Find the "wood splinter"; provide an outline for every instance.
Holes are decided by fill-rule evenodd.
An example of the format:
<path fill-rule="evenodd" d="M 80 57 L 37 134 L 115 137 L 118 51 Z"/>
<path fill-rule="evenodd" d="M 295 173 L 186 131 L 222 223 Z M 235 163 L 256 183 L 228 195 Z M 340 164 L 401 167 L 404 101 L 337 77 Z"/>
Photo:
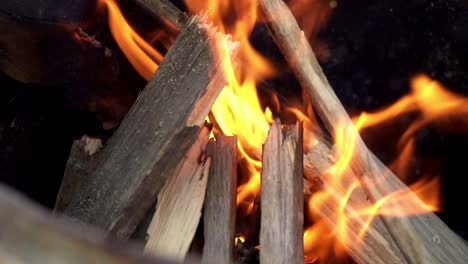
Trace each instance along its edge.
<path fill-rule="evenodd" d="M 260 241 L 260 263 L 295 263 L 299 264 L 304 262 L 303 246 L 303 202 L 304 198 L 303 193 L 303 164 L 302 141 L 302 126 L 298 124 L 292 126 L 288 126 L 283 130 L 279 121 L 280 120 L 276 120 L 271 127 L 266 141 L 263 148 L 263 161 L 261 179 L 261 218 Z"/>

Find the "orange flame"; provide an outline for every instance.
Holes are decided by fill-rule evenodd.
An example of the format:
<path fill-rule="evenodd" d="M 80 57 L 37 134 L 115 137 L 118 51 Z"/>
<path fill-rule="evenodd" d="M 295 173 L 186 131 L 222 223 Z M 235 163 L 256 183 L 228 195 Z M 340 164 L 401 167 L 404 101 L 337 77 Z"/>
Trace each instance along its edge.
<path fill-rule="evenodd" d="M 353 158 L 354 147 L 358 134 L 358 130 L 379 124 L 395 118 L 406 112 L 420 111 L 421 115 L 402 137 L 402 142 L 408 142 L 417 130 L 431 122 L 438 122 L 450 116 L 468 113 L 466 100 L 442 89 L 438 83 L 422 75 L 413 79 L 412 86 L 413 92 L 399 101 L 389 108 L 380 112 L 371 114 L 364 113 L 357 121 L 355 127 L 338 129 L 336 137 L 337 154 L 338 160 L 327 172 L 327 177 L 333 180 L 322 190 L 313 194 L 307 204 L 307 208 L 315 223 L 304 232 L 304 247 L 308 260 L 323 259 L 331 252 L 340 253 L 345 246 L 356 242 L 348 231 L 348 223 L 357 218 L 362 219 L 359 236 L 363 237 L 374 218 L 379 215 L 404 216 L 438 210 L 438 194 L 432 190 L 437 189 L 437 181 L 419 182 L 412 186 L 413 190 L 421 199 L 415 199 L 408 190 L 398 191 L 383 198 L 370 206 L 350 211 L 347 206 L 352 196 L 360 187 L 360 183 L 345 178 L 345 172 Z M 231 34 L 233 39 L 240 42 L 240 48 L 238 52 L 239 67 L 235 68 L 227 52 L 221 55 L 228 61 L 223 64 L 228 83 L 219 96 L 212 108 L 212 115 L 224 135 L 237 135 L 240 155 L 245 159 L 250 176 L 249 180 L 238 188 L 237 204 L 248 204 L 248 210 L 252 210 L 255 199 L 260 190 L 261 147 L 267 137 L 269 126 L 274 118 L 269 108 L 263 108 L 259 100 L 256 88 L 256 81 L 273 75 L 276 71 L 272 65 L 253 48 L 249 41 L 249 37 L 258 18 L 256 1 L 243 0 L 237 1 L 223 1 L 211 0 L 205 1 L 187 0 L 188 7 L 192 13 L 208 10 L 210 19 L 220 32 Z M 162 59 L 162 55 L 141 38 L 126 22 L 113 0 L 101 0 L 109 9 L 109 21 L 113 35 L 119 45 L 131 63 L 145 79 L 149 79 Z M 334 209 L 336 220 L 333 228 L 318 217 L 320 210 L 331 199 L 338 201 Z M 308 115 L 296 109 L 290 108 L 285 110 L 292 112 L 301 120 L 305 121 L 305 129 L 311 131 L 316 126 L 309 108 Z M 402 211 L 394 205 L 403 200 L 411 206 Z M 413 152 L 409 146 L 404 153 L 405 160 Z M 308 139 L 306 147 L 312 147 L 316 141 Z"/>
<path fill-rule="evenodd" d="M 235 243 L 233 244 L 237 245 L 239 243 L 244 243 L 245 241 L 245 236 L 243 235 L 239 235 L 235 237 L 234 240 Z"/>
<path fill-rule="evenodd" d="M 240 154 L 247 161 L 246 165 L 250 175 L 247 182 L 238 187 L 237 204 L 245 203 L 250 211 L 253 207 L 253 203 L 260 190 L 261 148 L 268 134 L 269 126 L 272 122 L 273 118 L 270 110 L 262 107 L 259 100 L 256 88 L 256 80 L 272 75 L 275 71 L 271 64 L 254 49 L 248 40 L 257 20 L 257 1 L 244 0 L 240 1 L 222 1 L 212 0 L 206 1 L 186 0 L 187 6 L 192 13 L 208 12 L 210 21 L 216 26 L 218 31 L 232 35 L 232 39 L 240 43 L 237 55 L 239 66 L 236 70 L 228 55 L 224 56 L 229 62 L 225 64 L 224 69 L 228 82 L 226 86 L 218 97 L 212 108 L 212 113 L 222 133 L 226 135 L 236 135 L 238 139 L 238 146 Z"/>
<path fill-rule="evenodd" d="M 461 121 L 456 125 L 463 125 L 459 129 L 466 131 L 468 127 L 468 99 L 455 94 L 444 88 L 443 85 L 425 75 L 418 75 L 411 80 L 411 86 L 412 92 L 384 110 L 374 113 L 364 113 L 368 121 L 364 124 L 363 128 L 368 127 L 375 126 L 381 123 L 387 122 L 407 113 L 419 111 L 420 117 L 414 121 L 402 137 L 400 141 L 400 145 L 407 143 L 417 131 L 431 123 L 435 123 L 449 120 L 456 121 Z"/>
<path fill-rule="evenodd" d="M 99 4 L 107 7 L 111 32 L 117 43 L 131 64 L 144 79 L 149 80 L 153 74 L 157 70 L 158 64 L 163 60 L 163 55 L 161 54 L 136 33 L 126 20 L 114 0 L 100 0 Z"/>
<path fill-rule="evenodd" d="M 339 256 L 343 248 L 358 243 L 355 236 L 351 235 L 347 228 L 352 220 L 354 225 L 359 218 L 360 230 L 357 239 L 363 239 L 374 218 L 380 215 L 396 217 L 404 217 L 438 211 L 440 207 L 439 177 L 424 178 L 411 185 L 409 189 L 404 189 L 396 191 L 367 206 L 345 210 L 353 194 L 360 186 L 359 181 L 347 179 L 345 172 L 353 158 L 353 153 L 358 130 L 388 122 L 406 113 L 414 112 L 420 114 L 403 134 L 399 143 L 404 146 L 398 160 L 393 163 L 399 174 L 405 175 L 408 166 L 407 162 L 414 153 L 414 136 L 417 131 L 429 124 L 437 123 L 446 124 L 448 120 L 456 119 L 464 127 L 468 122 L 468 99 L 448 91 L 439 83 L 424 75 L 418 75 L 411 80 L 412 92 L 387 108 L 375 113 L 363 113 L 356 119 L 354 128 L 348 128 L 342 127 L 336 131 L 336 145 L 338 152 L 338 161 L 326 172 L 329 180 L 323 190 L 313 194 L 308 203 L 309 214 L 313 217 L 315 224 L 307 229 L 305 239 L 306 251 L 311 258 L 326 259 L 332 247 L 335 255 Z M 322 206 L 334 204 L 330 201 L 338 201 L 333 209 L 336 213 L 332 229 L 329 224 L 326 229 L 323 220 L 318 216 Z M 331 235 L 337 238 L 323 245 L 323 235 Z M 320 248 L 315 245 L 322 243 Z"/>

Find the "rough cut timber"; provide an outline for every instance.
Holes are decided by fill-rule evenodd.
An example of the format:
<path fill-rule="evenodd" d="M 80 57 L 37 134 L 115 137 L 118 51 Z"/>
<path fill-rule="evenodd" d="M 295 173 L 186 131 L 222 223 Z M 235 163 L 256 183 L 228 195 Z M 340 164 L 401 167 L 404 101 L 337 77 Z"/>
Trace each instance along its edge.
<path fill-rule="evenodd" d="M 54 209 L 57 212 L 62 212 L 68 205 L 72 197 L 79 192 L 81 185 L 92 172 L 96 166 L 102 146 L 102 141 L 96 138 L 92 138 L 85 135 L 79 140 L 75 140 L 71 148 L 70 154 L 66 166 L 63 179 L 57 197 Z"/>
<path fill-rule="evenodd" d="M 367 198 L 367 196 L 362 188 L 358 187 L 350 195 L 342 212 L 349 217 L 346 223 L 346 235 L 350 241 L 343 243 L 350 256 L 359 264 L 367 264 L 408 263 L 380 218 L 376 217 L 372 222 L 365 233 L 361 238 L 360 233 L 367 219 L 359 216 L 358 209 L 363 208 L 370 208 L 372 205 Z M 304 175 L 308 180 L 313 195 L 314 191 L 325 191 L 330 195 L 330 199 L 324 200 L 317 213 L 328 226 L 330 230 L 335 230 L 339 226 L 336 209 L 339 207 L 349 188 L 352 184 L 358 182 L 358 179 L 350 169 L 345 170 L 339 182 L 333 179 L 334 175 L 329 175 L 328 170 L 333 166 L 337 159 L 333 155 L 329 145 L 324 142 L 321 138 L 316 137 L 316 143 L 304 157 Z"/>
<path fill-rule="evenodd" d="M 200 220 L 207 184 L 211 158 L 206 156 L 206 147 L 209 140 L 210 129 L 205 126 L 202 130 L 196 142 L 192 145 L 187 153 L 183 158 L 172 176 L 168 180 L 159 194 L 156 210 L 147 232 L 149 238 L 145 247 L 145 253 L 163 256 L 173 260 L 180 261 L 184 259 L 189 249 Z"/>
<path fill-rule="evenodd" d="M 209 42 L 215 39 L 224 37 L 202 23 L 199 17 L 194 17 L 186 25 L 155 74 L 142 92 L 103 152 L 99 163 L 88 181 L 84 182 L 79 193 L 74 196 L 66 210 L 66 214 L 84 223 L 96 226 L 123 238 L 127 238 L 142 219 L 166 181 L 167 177 L 173 173 L 183 156 L 196 139 L 212 105 L 225 84 L 225 78 L 221 60 L 213 56 Z"/>
<path fill-rule="evenodd" d="M 144 9 L 151 15 L 156 18 L 160 18 L 164 20 L 169 23 L 175 29 L 181 29 L 185 24 L 188 20 L 188 18 L 186 14 L 180 10 L 172 3 L 168 0 L 136 0 L 136 3 Z"/>
<path fill-rule="evenodd" d="M 236 209 L 237 168 L 237 137 L 218 136 L 215 141 L 211 140 L 208 146 L 208 156 L 211 157 L 211 165 L 206 196 L 204 204 L 204 241 L 202 263 L 233 263 L 233 252 L 235 231 Z"/>
<path fill-rule="evenodd" d="M 271 127 L 266 141 L 263 148 L 261 182 L 261 196 L 260 200 L 261 206 L 260 249 L 260 263 L 304 263 L 303 246 L 303 172 L 302 133 L 302 126 L 298 124 L 291 126 L 287 126 L 283 132 L 279 120 L 276 120 Z"/>
<path fill-rule="evenodd" d="M 153 257 L 144 257 L 133 244 L 115 241 L 107 237 L 98 230 L 90 229 L 83 229 L 79 226 L 74 225 L 65 219 L 55 216 L 13 191 L 4 186 L 0 185 L 0 262 L 11 264 L 49 263 L 60 263 L 79 264 L 86 263 L 115 264 L 167 264 L 172 263 Z M 188 263 L 196 261 L 193 256 Z"/>
<path fill-rule="evenodd" d="M 280 48 L 289 64 L 303 87 L 311 96 L 312 103 L 331 134 L 335 135 L 339 127 L 354 128 L 353 124 L 329 83 L 318 62 L 304 34 L 300 29 L 294 17 L 286 5 L 282 0 L 261 0 L 260 5 L 267 17 L 273 37 Z M 411 263 L 468 263 L 468 246 L 433 213 L 409 217 L 394 217 L 382 216 L 383 221 L 401 250 Z M 375 202 L 396 191 L 411 192 L 405 184 L 384 165 L 369 151 L 359 135 L 356 142 L 353 160 L 350 166 L 356 175 L 360 178 L 364 188 L 370 199 Z M 411 210 L 411 204 L 401 204 L 402 211 Z M 411 199 L 418 199 L 415 194 Z"/>

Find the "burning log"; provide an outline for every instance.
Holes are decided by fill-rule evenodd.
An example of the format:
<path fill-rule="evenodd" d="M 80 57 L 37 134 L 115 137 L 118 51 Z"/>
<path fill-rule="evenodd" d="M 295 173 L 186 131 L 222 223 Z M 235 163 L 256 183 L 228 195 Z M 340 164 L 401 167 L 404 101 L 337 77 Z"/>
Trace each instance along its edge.
<path fill-rule="evenodd" d="M 289 126 L 282 130 L 279 120 L 276 120 L 271 127 L 263 149 L 263 161 L 261 181 L 261 218 L 260 241 L 260 263 L 303 263 L 303 165 L 302 142 L 302 129 L 301 125 L 297 124 L 293 126 Z"/>
<path fill-rule="evenodd" d="M 81 185 L 92 172 L 96 166 L 100 154 L 100 150 L 102 147 L 102 142 L 100 139 L 83 136 L 80 140 L 76 140 L 72 145 L 68 161 L 67 162 L 63 179 L 58 193 L 54 210 L 61 213 L 68 205 L 72 197 L 79 192 Z"/>
<path fill-rule="evenodd" d="M 304 34 L 300 29 L 294 17 L 283 1 L 279 0 L 261 0 L 260 4 L 270 23 L 270 28 L 274 38 L 304 89 L 310 94 L 313 105 L 332 135 L 341 127 L 348 128 L 354 128 L 353 124 L 339 100 L 335 94 L 321 68 Z M 381 217 L 397 244 L 410 263 L 468 263 L 468 248 L 458 236 L 452 231 L 433 213 L 426 214 L 407 217 L 381 216 Z M 350 165 L 356 175 L 359 176 L 367 194 L 374 203 L 389 195 L 398 191 L 411 192 L 406 185 L 373 155 L 367 148 L 358 134 L 354 148 L 354 158 Z M 411 204 L 399 204 L 401 212 L 411 210 Z M 418 197 L 413 194 L 411 200 L 419 201 Z"/>
<path fill-rule="evenodd" d="M 170 23 L 174 29 L 178 29 L 182 28 L 188 20 L 188 16 L 174 5 L 174 4 L 167 0 L 136 0 L 136 3 L 144 9 L 151 15 L 156 18 L 162 18 L 166 22 Z"/>
<path fill-rule="evenodd" d="M 204 238 L 205 242 L 203 250 L 203 257 L 202 259 L 204 263 L 233 263 L 233 252 L 235 231 L 236 209 L 237 166 L 237 137 L 218 136 L 216 140 L 209 143 L 209 155 L 212 159 L 206 197 L 204 207 Z"/>
<path fill-rule="evenodd" d="M 213 56 L 209 43 L 215 36 L 213 30 L 201 22 L 199 17 L 195 17 L 187 23 L 152 79 L 140 95 L 102 154 L 99 164 L 87 181 L 83 183 L 79 193 L 75 195 L 64 212 L 70 216 L 114 234 L 122 238 L 127 238 L 142 219 L 166 181 L 167 177 L 173 174 L 183 156 L 198 136 L 205 119 L 214 101 L 225 84 L 222 62 Z M 217 33 L 216 38 L 225 37 Z"/>
<path fill-rule="evenodd" d="M 47 212 L 20 195 L 0 185 L 0 223 L 1 227 L 0 238 L 0 258 L 2 263 L 13 263 L 17 264 L 36 263 L 124 263 L 129 264 L 134 263 L 161 264 L 170 262 L 155 258 L 142 256 L 135 246 L 127 243 L 118 242 L 106 237 L 97 230 L 85 229 L 71 224 L 65 219 L 51 215 Z"/>
<path fill-rule="evenodd" d="M 188 251 L 200 220 L 203 203 L 205 196 L 209 170 L 211 161 L 210 157 L 206 158 L 206 148 L 211 130 L 206 127 L 202 129 L 197 141 L 191 147 L 161 191 L 158 196 L 157 208 L 147 232 L 149 237 L 145 248 L 145 252 L 164 256 L 176 260 L 183 260 Z"/>
<path fill-rule="evenodd" d="M 325 200 L 321 199 L 323 203 L 318 211 L 321 218 L 328 226 L 332 230 L 336 230 L 340 228 L 340 217 L 348 216 L 345 223 L 346 227 L 346 231 L 341 230 L 347 241 L 341 241 L 349 254 L 356 262 L 361 264 L 386 263 L 408 263 L 383 223 L 379 217 L 375 218 L 366 229 L 364 233 L 362 232 L 367 220 L 360 216 L 357 208 L 370 208 L 372 204 L 368 201 L 367 196 L 362 188 L 356 186 L 345 205 L 341 216 L 336 212 L 336 208 L 339 208 L 344 195 L 339 195 L 347 192 L 349 187 L 354 183 L 359 183 L 358 179 L 350 169 L 345 170 L 338 185 L 336 180 L 332 179 L 327 171 L 335 164 L 332 152 L 329 146 L 320 139 L 316 138 L 317 142 L 304 157 L 304 175 L 312 185 L 310 189 L 323 189 L 329 193 L 329 199 Z"/>

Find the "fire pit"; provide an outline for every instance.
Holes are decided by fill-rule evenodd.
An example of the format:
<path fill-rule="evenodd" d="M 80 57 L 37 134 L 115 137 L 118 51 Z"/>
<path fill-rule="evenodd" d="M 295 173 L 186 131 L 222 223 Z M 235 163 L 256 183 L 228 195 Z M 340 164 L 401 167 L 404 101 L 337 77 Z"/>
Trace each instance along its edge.
<path fill-rule="evenodd" d="M 81 95 L 65 101 L 71 109 L 96 113 L 97 129 L 91 135 L 82 127 L 72 135 L 82 138 L 73 143 L 58 192 L 52 217 L 3 188 L 1 214 L 21 221 L 0 220 L 8 231 L 0 239 L 0 254 L 10 261 L 31 262 L 68 261 L 109 263 L 119 261 L 131 263 L 173 261 L 178 262 L 235 263 L 468 263 L 468 246 L 453 229 L 463 231 L 466 226 L 456 222 L 452 207 L 463 206 L 452 200 L 450 192 L 458 190 L 447 177 L 458 166 L 454 162 L 464 156 L 444 141 L 466 142 L 467 96 L 448 87 L 458 84 L 466 75 L 461 58 L 455 58 L 460 49 L 450 37 L 465 41 L 458 36 L 465 5 L 455 2 L 421 1 L 413 5 L 368 3 L 360 13 L 370 17 L 350 23 L 348 11 L 357 7 L 337 1 L 198 1 L 172 2 L 165 0 L 98 0 L 94 9 L 85 1 L 71 1 L 73 16 L 53 8 L 53 2 L 20 4 L 7 1 L 3 8 L 2 26 L 10 30 L 0 41 L 5 48 L 3 70 L 9 77 L 32 86 L 63 87 L 65 95 Z M 419 24 L 411 19 L 402 20 L 402 14 L 420 7 L 452 27 L 451 36 L 443 35 L 444 27 L 424 29 L 425 35 L 414 32 Z M 38 44 L 49 36 L 62 40 L 56 52 L 51 52 L 49 42 L 25 56 L 15 44 L 20 39 L 31 39 Z M 45 32 L 15 34 L 10 25 L 32 31 L 37 27 Z M 53 68 L 43 63 L 52 56 L 58 56 Z M 74 56 L 80 57 L 78 64 L 69 63 Z M 29 59 L 40 67 L 25 66 Z M 100 92 L 81 88 L 84 83 Z"/>

